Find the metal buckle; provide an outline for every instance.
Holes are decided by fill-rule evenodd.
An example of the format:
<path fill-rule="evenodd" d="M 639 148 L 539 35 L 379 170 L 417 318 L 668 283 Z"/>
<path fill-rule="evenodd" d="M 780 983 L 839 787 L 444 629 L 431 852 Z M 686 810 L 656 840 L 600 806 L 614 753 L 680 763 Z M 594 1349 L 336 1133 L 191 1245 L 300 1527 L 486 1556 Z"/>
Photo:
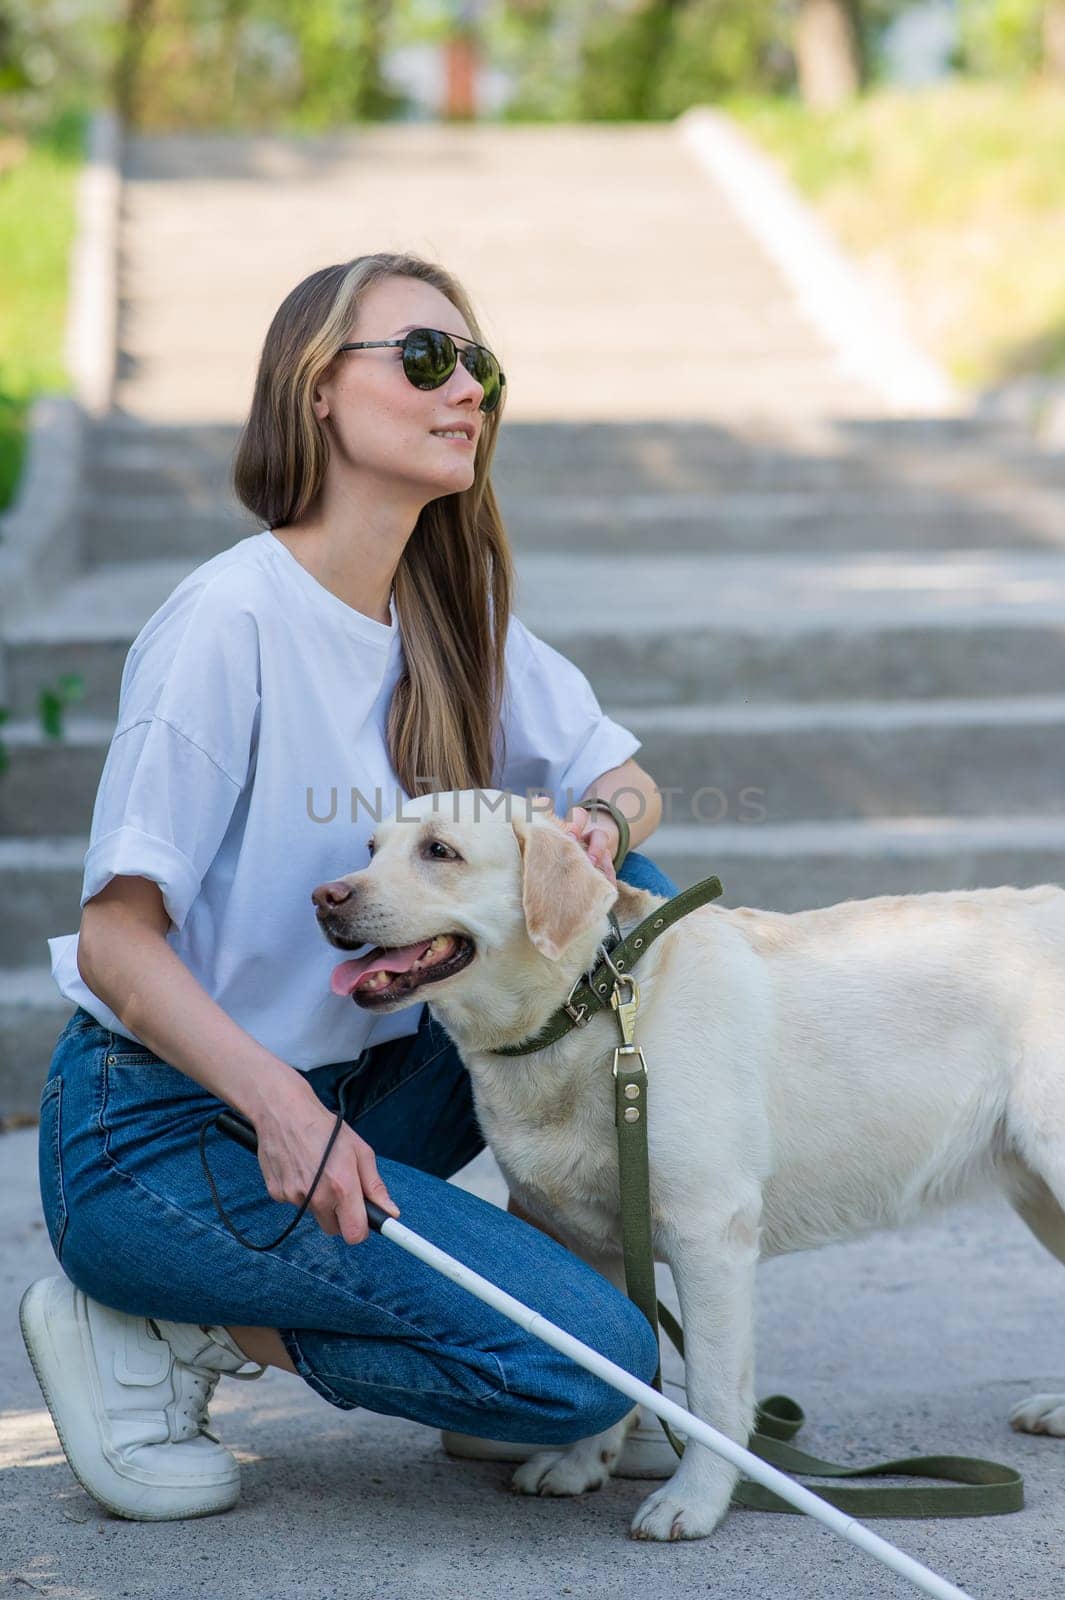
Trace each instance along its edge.
<path fill-rule="evenodd" d="M 574 982 L 562 1007 L 577 1027 L 581 1027 L 585 1025 L 588 1019 L 586 1002 L 581 1002 L 579 1008 L 574 1008 L 572 1004 L 573 996 L 578 988 L 585 980 L 586 974 L 580 974 Z"/>
<path fill-rule="evenodd" d="M 587 1002 L 583 1002 L 575 1009 L 572 1003 L 573 997 L 578 987 L 584 982 L 592 987 L 592 978 L 596 969 L 594 966 L 588 973 L 580 974 L 574 982 L 561 1009 L 567 1013 L 576 1026 L 583 1027 L 589 1019 Z M 631 985 L 633 993 L 639 995 L 633 978 L 616 967 L 605 944 L 600 947 L 604 959 L 613 977 L 615 990 L 620 981 Z"/>
<path fill-rule="evenodd" d="M 632 1044 L 624 1044 L 614 1047 L 613 1058 L 613 1075 L 616 1080 L 619 1075 L 620 1060 L 623 1055 L 630 1064 L 625 1068 L 626 1072 L 640 1070 L 646 1079 L 647 1074 L 646 1061 L 642 1047 Z M 636 1120 L 634 1117 L 627 1120 Z"/>

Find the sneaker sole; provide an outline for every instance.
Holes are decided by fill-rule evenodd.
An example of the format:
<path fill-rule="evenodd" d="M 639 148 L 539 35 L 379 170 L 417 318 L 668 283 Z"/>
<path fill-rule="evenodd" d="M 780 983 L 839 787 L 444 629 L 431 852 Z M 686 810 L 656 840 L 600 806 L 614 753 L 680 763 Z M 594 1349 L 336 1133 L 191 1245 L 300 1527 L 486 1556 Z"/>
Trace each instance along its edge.
<path fill-rule="evenodd" d="M 234 1486 L 219 1485 L 223 1495 L 195 1501 L 176 1509 L 152 1509 L 150 1505 L 123 1504 L 115 1496 L 115 1489 L 135 1489 L 143 1496 L 181 1492 L 163 1486 L 129 1480 L 115 1470 L 102 1451 L 97 1450 L 97 1469 L 109 1480 L 106 1484 L 95 1480 L 79 1449 L 70 1447 L 78 1428 L 58 1398 L 63 1378 L 69 1383 L 73 1377 L 83 1392 L 96 1400 L 96 1378 L 85 1359 L 80 1338 L 70 1339 L 68 1350 L 62 1353 L 56 1348 L 45 1312 L 51 1292 L 49 1279 L 33 1283 L 23 1294 L 19 1308 L 20 1327 L 27 1354 L 72 1473 L 85 1491 L 116 1516 L 130 1520 L 173 1520 L 210 1515 L 229 1509 L 239 1497 L 239 1475 Z"/>

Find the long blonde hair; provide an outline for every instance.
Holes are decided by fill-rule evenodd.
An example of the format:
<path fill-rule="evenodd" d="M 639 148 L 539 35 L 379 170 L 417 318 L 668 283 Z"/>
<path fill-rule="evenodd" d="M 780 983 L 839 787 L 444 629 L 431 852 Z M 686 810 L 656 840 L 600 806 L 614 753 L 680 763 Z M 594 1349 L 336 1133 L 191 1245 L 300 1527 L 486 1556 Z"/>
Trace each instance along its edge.
<path fill-rule="evenodd" d="M 394 588 L 406 667 L 392 695 L 387 724 L 388 749 L 400 786 L 408 796 L 494 785 L 494 740 L 501 714 L 506 636 L 514 584 L 512 555 L 489 475 L 503 404 L 503 400 L 484 418 L 471 488 L 433 500 L 422 509 L 397 569 Z M 361 295 L 383 277 L 400 274 L 435 286 L 461 312 L 475 342 L 484 342 L 469 300 L 456 279 L 442 267 L 408 254 L 377 253 L 319 270 L 298 283 L 278 308 L 265 337 L 250 412 L 235 454 L 233 476 L 237 497 L 270 528 L 294 524 L 313 506 L 325 479 L 329 444 L 311 405 L 314 388 L 326 373 L 354 319 Z"/>

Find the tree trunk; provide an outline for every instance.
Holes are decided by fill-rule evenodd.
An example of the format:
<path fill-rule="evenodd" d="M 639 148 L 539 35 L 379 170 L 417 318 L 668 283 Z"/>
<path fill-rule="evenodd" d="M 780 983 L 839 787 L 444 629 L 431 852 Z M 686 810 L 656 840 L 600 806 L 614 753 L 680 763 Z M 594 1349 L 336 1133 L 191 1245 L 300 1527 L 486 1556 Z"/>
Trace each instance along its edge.
<path fill-rule="evenodd" d="M 810 107 L 825 108 L 837 105 L 860 90 L 862 79 L 861 46 L 857 15 L 857 0 L 800 0 L 794 42 L 801 98 Z"/>
<path fill-rule="evenodd" d="M 124 19 L 122 23 L 114 75 L 114 95 L 117 114 L 123 123 L 132 128 L 138 126 L 140 93 L 140 66 L 145 44 L 154 20 L 155 0 L 127 0 Z"/>
<path fill-rule="evenodd" d="M 1044 71 L 1055 77 L 1065 77 L 1065 0 L 1047 0 L 1042 15 L 1042 56 Z"/>
<path fill-rule="evenodd" d="M 362 7 L 361 53 L 363 61 L 357 116 L 374 121 L 384 114 L 388 100 L 382 77 L 382 66 L 391 7 L 390 0 L 363 0 Z"/>

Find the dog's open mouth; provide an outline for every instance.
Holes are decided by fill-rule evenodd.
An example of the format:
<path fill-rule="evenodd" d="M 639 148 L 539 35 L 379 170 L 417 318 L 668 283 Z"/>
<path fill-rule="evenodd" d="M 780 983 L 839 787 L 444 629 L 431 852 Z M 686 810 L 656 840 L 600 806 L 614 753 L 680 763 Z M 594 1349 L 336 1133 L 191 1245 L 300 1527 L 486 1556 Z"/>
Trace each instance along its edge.
<path fill-rule="evenodd" d="M 362 1006 L 370 1006 L 403 997 L 426 983 L 438 981 L 452 975 L 468 965 L 475 955 L 475 945 L 467 935 L 451 932 L 401 947 L 376 947 L 366 955 L 346 961 L 334 970 L 331 981 L 332 993 L 350 998 Z"/>

